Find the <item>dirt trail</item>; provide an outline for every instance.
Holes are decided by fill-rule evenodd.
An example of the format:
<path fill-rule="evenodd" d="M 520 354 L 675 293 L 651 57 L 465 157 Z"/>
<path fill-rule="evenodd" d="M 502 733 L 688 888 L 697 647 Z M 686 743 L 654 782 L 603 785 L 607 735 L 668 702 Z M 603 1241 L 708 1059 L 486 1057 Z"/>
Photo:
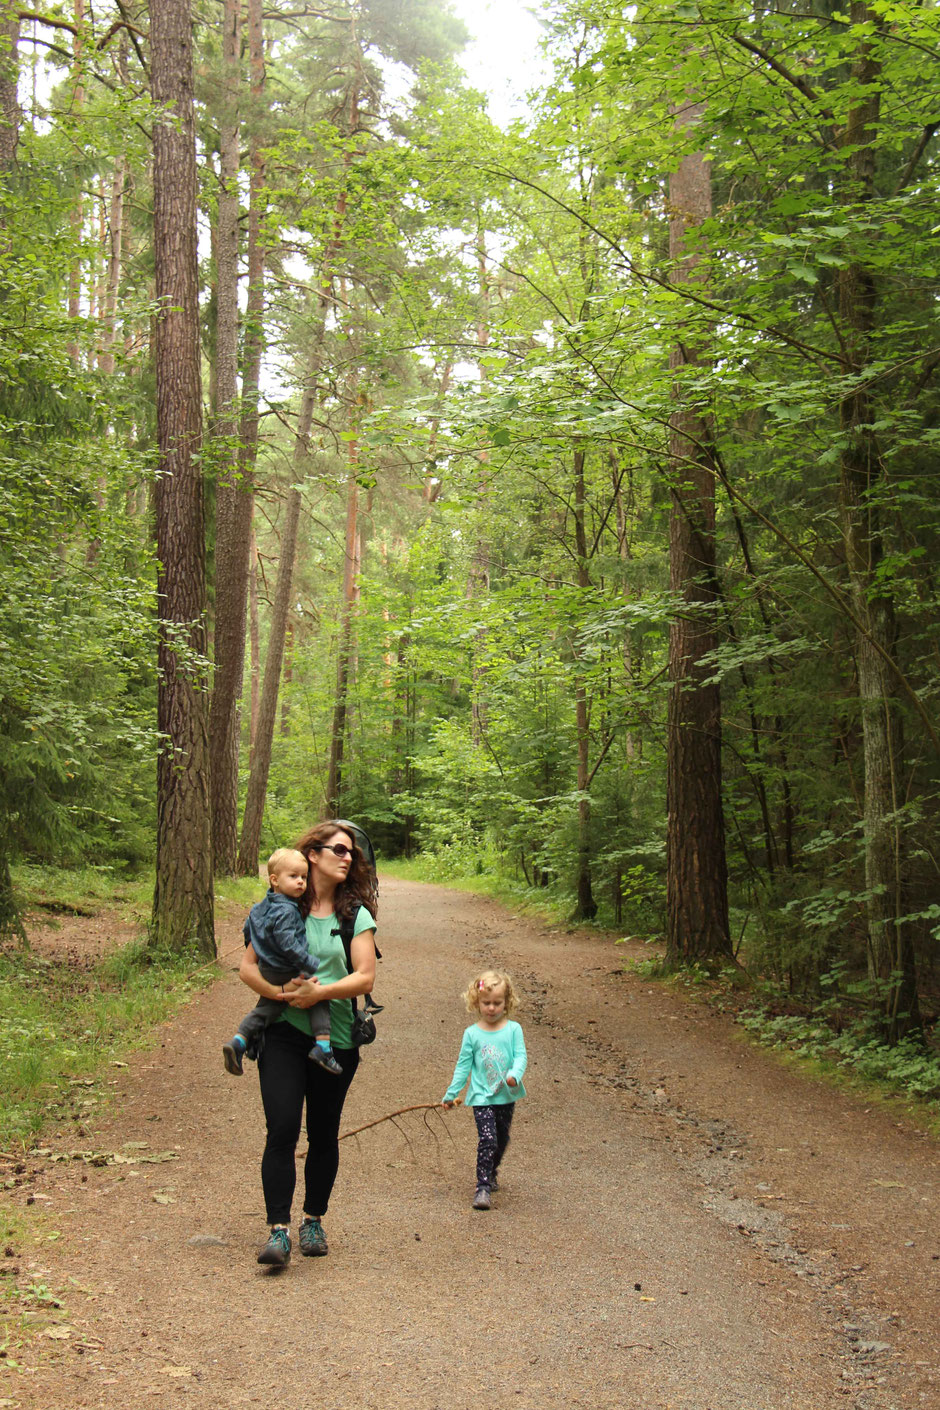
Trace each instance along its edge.
<path fill-rule="evenodd" d="M 219 1048 L 249 997 L 231 973 L 163 1030 L 161 1045 L 116 1074 L 117 1103 L 84 1143 L 136 1158 L 173 1152 L 168 1161 L 102 1167 L 49 1162 L 11 1198 L 39 1202 L 53 1238 L 31 1259 L 30 1278 L 64 1290 L 65 1307 L 15 1371 L 0 1377 L 0 1405 L 25 1410 L 152 1406 L 226 1408 L 275 1403 L 289 1410 L 465 1410 L 482 1398 L 499 1410 L 615 1410 L 934 1410 L 940 1401 L 936 1299 L 940 1252 L 938 1144 L 875 1110 L 791 1073 L 741 1043 L 726 1021 L 620 972 L 624 951 L 593 934 L 552 931 L 477 897 L 390 881 L 382 886 L 379 1042 L 366 1054 L 346 1110 L 346 1130 L 409 1103 L 438 1100 L 450 1075 L 465 1021 L 457 996 L 476 965 L 507 964 L 521 981 L 530 1065 L 501 1189 L 488 1215 L 470 1210 L 475 1132 L 469 1112 L 409 1117 L 344 1143 L 340 1176 L 326 1225 L 332 1251 L 326 1260 L 301 1259 L 273 1276 L 253 1261 L 264 1232 L 258 1173 L 262 1133 L 256 1074 L 235 1080 L 223 1073 Z"/>

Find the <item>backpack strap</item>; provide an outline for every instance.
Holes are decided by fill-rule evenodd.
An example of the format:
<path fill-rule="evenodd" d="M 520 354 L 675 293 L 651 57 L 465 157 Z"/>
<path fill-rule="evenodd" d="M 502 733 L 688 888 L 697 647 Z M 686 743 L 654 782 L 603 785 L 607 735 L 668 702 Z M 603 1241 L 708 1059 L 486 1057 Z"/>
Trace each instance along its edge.
<path fill-rule="evenodd" d="M 339 918 L 339 926 L 332 929 L 331 934 L 340 936 L 343 946 L 346 961 L 347 973 L 351 973 L 353 967 L 351 959 L 351 944 L 354 937 L 355 921 L 354 916 L 344 915 Z M 354 1013 L 358 1010 L 357 1000 L 354 995 L 350 1000 Z M 376 957 L 381 959 L 381 953 L 376 945 Z M 370 999 L 372 995 L 366 995 L 366 1002 Z"/>

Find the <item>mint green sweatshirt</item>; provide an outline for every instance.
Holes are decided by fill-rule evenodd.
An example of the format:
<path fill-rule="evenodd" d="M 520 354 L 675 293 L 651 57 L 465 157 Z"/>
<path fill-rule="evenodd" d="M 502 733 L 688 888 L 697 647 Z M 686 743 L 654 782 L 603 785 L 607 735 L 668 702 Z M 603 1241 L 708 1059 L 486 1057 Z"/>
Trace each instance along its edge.
<path fill-rule="evenodd" d="M 511 1104 L 527 1094 L 521 1080 L 527 1067 L 527 1055 L 521 1026 L 510 1019 L 501 1029 L 485 1030 L 475 1023 L 465 1030 L 452 1081 L 443 1099 L 444 1103 L 455 1100 L 469 1079 L 465 1106 Z M 505 1081 L 511 1075 L 518 1084 L 510 1088 Z"/>

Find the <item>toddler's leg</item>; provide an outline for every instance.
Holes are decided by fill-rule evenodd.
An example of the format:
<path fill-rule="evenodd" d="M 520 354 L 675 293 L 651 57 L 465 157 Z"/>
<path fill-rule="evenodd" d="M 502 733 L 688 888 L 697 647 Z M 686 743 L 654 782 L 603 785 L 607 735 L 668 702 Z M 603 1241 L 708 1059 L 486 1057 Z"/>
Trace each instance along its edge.
<path fill-rule="evenodd" d="M 311 1031 L 315 1038 L 325 1038 L 329 1041 L 330 1033 L 330 1005 L 328 1001 L 323 1001 L 313 1006 L 308 1012 L 310 1017 Z"/>
<path fill-rule="evenodd" d="M 494 1176 L 502 1160 L 510 1140 L 512 1120 L 515 1108 L 514 1104 L 505 1104 L 493 1108 L 496 1131 L 497 1148 L 495 1157 L 493 1170 Z"/>
<path fill-rule="evenodd" d="M 258 1039 L 265 1029 L 283 1010 L 283 1004 L 276 1001 L 262 998 L 240 1023 L 233 1038 L 223 1045 L 223 1057 L 225 1069 L 233 1075 L 243 1075 L 242 1061 L 245 1055 L 255 1056 Z"/>
<path fill-rule="evenodd" d="M 478 1132 L 478 1144 L 476 1172 L 478 1192 L 482 1190 L 487 1192 L 491 1190 L 498 1147 L 497 1128 L 493 1106 L 474 1106 L 473 1110 Z M 480 1207 L 489 1208 L 488 1203 Z"/>
<path fill-rule="evenodd" d="M 335 1076 L 342 1075 L 343 1070 L 332 1052 L 330 1037 L 330 1006 L 327 1000 L 315 1005 L 308 1011 L 314 1044 L 308 1055 L 310 1060 Z"/>

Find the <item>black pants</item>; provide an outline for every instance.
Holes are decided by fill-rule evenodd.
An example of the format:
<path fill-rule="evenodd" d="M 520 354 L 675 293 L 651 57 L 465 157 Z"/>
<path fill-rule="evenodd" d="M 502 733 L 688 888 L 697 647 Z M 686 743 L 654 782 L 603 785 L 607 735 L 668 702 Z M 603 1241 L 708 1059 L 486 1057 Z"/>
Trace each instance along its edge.
<path fill-rule="evenodd" d="M 289 1224 L 296 1178 L 295 1155 L 305 1101 L 308 1148 L 304 1170 L 304 1212 L 319 1217 L 325 1214 L 338 1168 L 338 1134 L 344 1102 L 359 1063 L 359 1049 L 334 1049 L 334 1055 L 344 1072 L 334 1076 L 309 1060 L 310 1037 L 286 1022 L 273 1024 L 267 1031 L 258 1067 L 267 1131 L 261 1171 L 267 1218 L 270 1224 Z"/>
<path fill-rule="evenodd" d="M 490 1189 L 495 1175 L 509 1142 L 514 1111 L 514 1103 L 496 1105 L 476 1106 L 472 1107 L 478 1132 L 477 1171 L 477 1185 Z"/>

